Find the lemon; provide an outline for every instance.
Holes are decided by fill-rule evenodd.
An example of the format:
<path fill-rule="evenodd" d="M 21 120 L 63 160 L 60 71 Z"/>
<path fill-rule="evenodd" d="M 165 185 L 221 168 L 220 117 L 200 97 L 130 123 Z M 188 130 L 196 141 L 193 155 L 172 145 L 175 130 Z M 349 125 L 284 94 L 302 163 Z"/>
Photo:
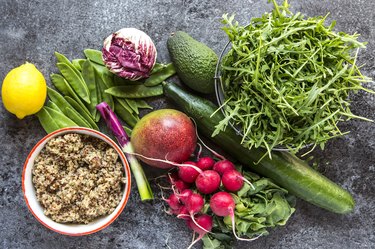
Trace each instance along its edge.
<path fill-rule="evenodd" d="M 8 111 L 16 115 L 20 119 L 24 118 L 25 116 L 33 114 L 39 111 L 42 107 L 45 101 L 47 92 L 47 87 L 45 79 L 42 73 L 32 64 L 27 62 L 19 67 L 13 69 L 8 73 L 4 79 L 2 86 L 2 100 L 5 107 Z"/>

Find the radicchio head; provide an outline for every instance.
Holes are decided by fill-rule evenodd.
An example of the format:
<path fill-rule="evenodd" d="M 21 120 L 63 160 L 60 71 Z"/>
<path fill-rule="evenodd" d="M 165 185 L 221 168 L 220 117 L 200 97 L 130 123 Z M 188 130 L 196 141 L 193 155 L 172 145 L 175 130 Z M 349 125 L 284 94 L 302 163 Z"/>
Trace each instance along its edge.
<path fill-rule="evenodd" d="M 103 60 L 107 68 L 113 73 L 121 77 L 131 80 L 137 80 L 148 77 L 156 61 L 157 52 L 154 44 L 150 37 L 145 33 L 135 28 L 123 28 L 106 38 L 104 42 L 103 51 Z"/>

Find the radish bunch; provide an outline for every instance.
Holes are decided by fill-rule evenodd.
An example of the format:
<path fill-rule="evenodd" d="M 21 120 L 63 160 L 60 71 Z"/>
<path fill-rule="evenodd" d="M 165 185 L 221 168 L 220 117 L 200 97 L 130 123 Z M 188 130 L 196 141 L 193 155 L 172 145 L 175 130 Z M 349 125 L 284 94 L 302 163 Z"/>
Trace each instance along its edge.
<path fill-rule="evenodd" d="M 240 190 L 246 181 L 252 187 L 253 187 L 236 168 L 234 164 L 228 160 L 224 159 L 217 161 L 210 157 L 198 157 L 197 162 L 187 161 L 181 164 L 173 164 L 177 168 L 167 175 L 173 191 L 167 199 L 163 199 L 168 203 L 170 209 L 169 213 L 176 215 L 178 218 L 186 220 L 188 227 L 199 235 L 197 239 L 193 241 L 189 248 L 202 238 L 206 233 L 210 233 L 212 228 L 214 215 L 221 217 L 230 216 L 232 220 L 232 227 L 233 233 L 238 240 L 254 240 L 239 238 L 236 233 L 234 219 L 235 201 L 230 193 L 234 193 Z M 206 199 L 212 213 L 212 216 L 203 212 Z"/>

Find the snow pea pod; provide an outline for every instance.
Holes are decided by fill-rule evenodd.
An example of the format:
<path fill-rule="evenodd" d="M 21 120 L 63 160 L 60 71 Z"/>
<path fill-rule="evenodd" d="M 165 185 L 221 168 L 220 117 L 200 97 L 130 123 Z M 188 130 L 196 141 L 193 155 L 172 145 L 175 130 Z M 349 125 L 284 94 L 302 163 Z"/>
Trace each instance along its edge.
<path fill-rule="evenodd" d="M 66 107 L 71 107 L 71 106 L 65 99 L 61 94 L 49 87 L 47 87 L 47 92 L 48 96 L 53 103 L 63 112 Z"/>
<path fill-rule="evenodd" d="M 114 103 L 113 99 L 111 95 L 105 92 L 105 91 L 108 87 L 104 81 L 97 72 L 95 75 L 95 78 L 96 84 L 102 96 L 102 101 L 105 101 L 111 108 L 112 110 L 114 107 Z"/>
<path fill-rule="evenodd" d="M 97 116 L 97 112 L 96 105 L 100 103 L 99 101 L 98 103 L 98 96 L 95 72 L 91 62 L 89 60 L 85 60 L 85 61 L 82 65 L 82 75 L 85 82 L 89 90 L 90 94 L 90 104 L 87 105 L 90 112 L 93 117 Z"/>
<path fill-rule="evenodd" d="M 64 55 L 60 53 L 56 52 L 54 53 L 58 63 L 65 63 L 67 65 L 78 75 L 80 74 L 79 70 L 74 66 L 72 62 L 70 62 L 70 60 Z"/>
<path fill-rule="evenodd" d="M 44 130 L 48 133 L 50 133 L 60 128 L 58 125 L 48 112 L 45 107 L 42 107 L 42 108 L 36 115 L 40 123 Z"/>
<path fill-rule="evenodd" d="M 149 87 L 154 86 L 155 86 L 162 83 L 163 81 L 172 76 L 177 73 L 176 72 L 174 65 L 171 63 L 170 63 L 165 66 L 165 67 L 154 73 L 148 78 L 145 80 L 144 85 Z"/>
<path fill-rule="evenodd" d="M 131 81 L 124 78 L 122 78 L 116 75 L 113 75 L 113 86 L 131 85 L 139 85 L 143 84 L 143 82 L 139 80 L 140 81 Z"/>
<path fill-rule="evenodd" d="M 76 123 L 62 113 L 55 110 L 47 106 L 43 107 L 47 110 L 53 120 L 55 121 L 59 128 L 71 127 L 78 126 Z"/>
<path fill-rule="evenodd" d="M 122 126 L 124 129 L 126 133 L 129 137 L 131 137 L 132 131 L 132 129 L 126 126 Z"/>
<path fill-rule="evenodd" d="M 82 71 L 82 64 L 87 60 L 83 59 L 74 59 L 73 61 L 72 59 L 72 64 L 78 71 Z"/>
<path fill-rule="evenodd" d="M 123 86 L 118 86 L 112 87 L 104 91 L 107 93 L 112 95 L 116 97 L 127 98 L 142 98 L 149 97 L 158 96 L 163 94 L 163 87 L 160 85 L 149 87 L 142 85 L 127 85 Z"/>
<path fill-rule="evenodd" d="M 49 102 L 48 100 L 47 106 L 57 111 L 62 112 L 62 111 L 54 102 L 50 100 Z"/>
<path fill-rule="evenodd" d="M 88 123 L 70 104 L 65 98 L 56 91 L 50 88 L 47 88 L 47 92 L 49 97 L 52 101 L 50 105 L 50 108 L 60 112 L 68 117 L 73 121 L 80 126 L 88 127 L 89 128 L 93 128 Z"/>
<path fill-rule="evenodd" d="M 60 62 L 56 64 L 58 68 L 67 81 L 74 90 L 85 102 L 89 104 L 90 103 L 90 99 L 88 87 L 86 85 L 80 72 L 75 70 L 71 67 L 68 64 Z"/>
<path fill-rule="evenodd" d="M 93 66 L 95 70 L 105 83 L 107 85 L 110 87 L 114 86 L 114 74 L 109 71 L 105 66 L 97 64 L 97 63 L 92 62 L 92 66 Z"/>
<path fill-rule="evenodd" d="M 50 77 L 51 81 L 58 91 L 62 93 L 64 95 L 69 95 L 69 91 L 67 86 L 68 84 L 63 76 L 59 74 L 51 74 Z"/>
<path fill-rule="evenodd" d="M 135 100 L 134 99 L 130 99 L 129 98 L 125 99 L 125 100 L 129 106 L 132 110 L 133 111 L 137 114 L 139 114 L 139 112 L 137 104 Z"/>
<path fill-rule="evenodd" d="M 114 102 L 115 107 L 114 109 L 116 114 L 127 123 L 130 127 L 134 127 L 137 122 L 138 122 L 139 118 L 135 116 L 121 105 L 117 100 L 116 98 Z"/>
<path fill-rule="evenodd" d="M 153 107 L 148 104 L 145 100 L 141 99 L 135 99 L 135 101 L 137 105 L 138 108 L 149 109 L 153 109 Z"/>
<path fill-rule="evenodd" d="M 98 130 L 99 130 L 98 126 L 97 125 L 93 119 L 93 117 L 83 109 L 81 105 L 72 98 L 68 96 L 66 96 L 64 97 L 69 104 L 87 121 L 93 129 Z"/>
<path fill-rule="evenodd" d="M 58 91 L 67 96 L 69 96 L 73 98 L 82 108 L 87 114 L 90 114 L 89 110 L 87 109 L 85 105 L 81 100 L 80 98 L 74 91 L 62 75 L 56 74 L 51 74 L 51 80 L 54 85 Z"/>
<path fill-rule="evenodd" d="M 159 63 L 155 63 L 155 64 L 151 72 L 151 75 L 158 72 L 167 66 L 164 64 Z"/>
<path fill-rule="evenodd" d="M 122 106 L 124 108 L 130 113 L 133 113 L 133 110 L 128 103 L 128 99 L 118 98 L 115 97 L 115 101 L 116 99 Z"/>
<path fill-rule="evenodd" d="M 65 110 L 66 115 L 73 121 L 78 125 L 82 127 L 93 128 L 75 109 L 68 107 L 66 107 Z"/>
<path fill-rule="evenodd" d="M 103 65 L 104 67 L 104 64 L 102 56 L 102 52 L 98 50 L 90 49 L 85 49 L 84 52 L 85 55 L 89 60 L 94 62 L 100 65 Z"/>

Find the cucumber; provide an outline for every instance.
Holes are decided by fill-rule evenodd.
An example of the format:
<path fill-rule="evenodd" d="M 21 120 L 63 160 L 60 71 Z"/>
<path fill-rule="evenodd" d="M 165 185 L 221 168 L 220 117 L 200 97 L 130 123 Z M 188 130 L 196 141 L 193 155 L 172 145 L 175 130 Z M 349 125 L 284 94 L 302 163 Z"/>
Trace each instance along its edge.
<path fill-rule="evenodd" d="M 194 119 L 200 132 L 204 135 L 211 138 L 222 149 L 232 156 L 245 166 L 255 172 L 267 177 L 296 196 L 315 205 L 335 213 L 344 214 L 351 212 L 353 210 L 355 203 L 350 193 L 313 169 L 305 162 L 290 153 L 284 152 L 272 152 L 272 159 L 265 155 L 266 150 L 262 149 L 254 149 L 248 150 L 240 144 L 241 138 L 234 130 L 227 126 L 226 132 L 222 132 L 215 136 L 211 137 L 216 125 L 224 118 L 222 113 L 219 110 L 214 116 L 210 117 L 218 107 L 208 100 L 198 97 L 186 92 L 175 84 L 171 83 L 163 83 L 164 90 L 164 94 L 175 102 L 180 108 L 184 112 L 189 116 Z"/>

